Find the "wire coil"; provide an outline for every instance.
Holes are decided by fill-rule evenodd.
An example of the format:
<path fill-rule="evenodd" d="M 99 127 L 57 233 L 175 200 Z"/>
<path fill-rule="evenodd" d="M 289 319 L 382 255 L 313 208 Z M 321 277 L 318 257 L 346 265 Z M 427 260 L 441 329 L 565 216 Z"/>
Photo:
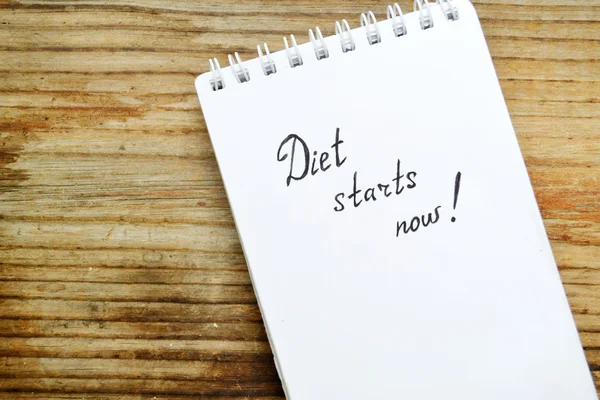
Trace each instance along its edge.
<path fill-rule="evenodd" d="M 380 26 L 373 12 L 369 11 L 360 15 L 360 22 L 365 31 L 368 45 L 374 45 L 382 41 Z M 342 53 L 352 52 L 357 48 L 350 25 L 347 20 L 335 21 L 335 31 L 340 43 Z M 387 6 L 387 20 L 391 21 L 391 26 L 395 37 L 406 36 L 408 32 L 403 13 L 398 3 Z M 426 30 L 434 27 L 434 21 L 429 0 L 414 0 L 414 11 L 418 13 L 418 19 L 421 30 Z M 308 34 L 317 60 L 327 59 L 330 55 L 329 49 L 321 31 L 318 27 L 314 30 L 309 29 Z M 304 65 L 303 57 L 294 35 L 290 35 L 290 42 L 287 37 L 283 38 L 286 53 L 291 69 Z M 235 79 L 240 84 L 250 82 L 250 74 L 237 52 L 227 56 Z M 225 77 L 216 58 L 209 60 L 211 76 L 210 85 L 213 91 L 219 91 L 226 88 Z M 264 49 L 257 45 L 258 56 L 263 72 L 267 76 L 277 73 L 277 67 L 265 42 Z M 447 21 L 456 21 L 460 18 L 458 11 L 451 0 L 435 0 Z"/>

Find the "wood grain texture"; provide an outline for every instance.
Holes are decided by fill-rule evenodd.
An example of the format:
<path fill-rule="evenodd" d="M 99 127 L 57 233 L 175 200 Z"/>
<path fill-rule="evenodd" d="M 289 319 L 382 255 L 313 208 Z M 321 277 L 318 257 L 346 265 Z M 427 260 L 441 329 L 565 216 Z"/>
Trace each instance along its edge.
<path fill-rule="evenodd" d="M 195 76 L 207 70 L 207 59 L 214 55 L 225 65 L 227 54 L 234 51 L 253 58 L 256 44 L 268 41 L 272 50 L 282 49 L 281 36 L 292 33 L 305 42 L 307 29 L 320 25 L 325 34 L 333 34 L 333 21 L 346 17 L 356 26 L 359 13 L 372 8 L 381 18 L 387 3 L 379 1 L 309 0 L 139 0 L 93 1 L 0 0 L 0 399 L 150 399 L 277 400 L 284 399 L 193 83 Z M 476 0 L 478 10 L 596 384 L 600 389 L 600 0 Z M 407 12 L 412 1 L 399 2 Z"/>

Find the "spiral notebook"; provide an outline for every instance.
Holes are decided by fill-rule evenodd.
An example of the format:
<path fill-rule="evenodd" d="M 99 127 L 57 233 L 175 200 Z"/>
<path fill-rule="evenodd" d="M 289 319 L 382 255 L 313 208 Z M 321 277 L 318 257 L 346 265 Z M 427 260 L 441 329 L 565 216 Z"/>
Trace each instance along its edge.
<path fill-rule="evenodd" d="M 212 59 L 211 71 L 196 78 L 196 86 L 284 390 L 288 400 L 344 399 L 589 400 L 598 398 L 544 228 L 527 172 L 474 7 L 467 0 L 441 1 L 436 4 L 416 0 L 415 11 L 404 15 L 397 5 L 387 7 L 387 14 L 364 13 L 353 29 L 346 20 L 335 23 L 335 35 L 325 37 L 319 29 L 309 31 L 309 41 L 301 44 L 292 36 L 285 39 L 283 50 L 270 53 L 267 45 L 258 47 L 260 57 L 245 62 L 235 53 L 226 69 Z"/>

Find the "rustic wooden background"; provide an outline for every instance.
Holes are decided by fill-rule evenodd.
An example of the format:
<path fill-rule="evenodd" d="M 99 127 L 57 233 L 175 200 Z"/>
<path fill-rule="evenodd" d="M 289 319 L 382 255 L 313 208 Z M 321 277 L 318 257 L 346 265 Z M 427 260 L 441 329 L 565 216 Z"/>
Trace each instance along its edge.
<path fill-rule="evenodd" d="M 370 0 L 224 0 L 149 0 L 82 1 L 0 0 L 0 399 L 137 399 L 142 398 L 283 399 L 282 392 L 193 84 L 194 77 L 208 69 L 208 57 L 215 56 L 225 65 L 227 54 L 238 49 L 245 58 L 253 55 L 256 44 L 268 41 L 272 49 L 283 49 L 282 36 L 293 32 L 305 42 L 307 29 L 318 25 L 333 35 L 333 21 L 346 17 L 356 27 L 359 13 L 373 8 L 381 19 L 387 2 Z M 594 378 L 600 386 L 600 0 L 476 0 L 475 4 L 486 34 Z M 410 11 L 412 0 L 402 0 L 403 10 Z"/>

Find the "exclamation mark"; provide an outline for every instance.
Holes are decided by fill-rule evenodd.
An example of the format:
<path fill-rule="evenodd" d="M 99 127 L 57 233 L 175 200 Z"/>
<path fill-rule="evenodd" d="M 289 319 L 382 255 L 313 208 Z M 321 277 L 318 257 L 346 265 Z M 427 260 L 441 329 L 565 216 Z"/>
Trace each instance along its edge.
<path fill-rule="evenodd" d="M 461 172 L 456 173 L 455 183 L 454 194 L 454 198 L 453 209 L 455 210 L 456 208 L 460 186 L 461 176 Z M 456 221 L 456 218 L 453 216 L 451 219 L 452 223 Z"/>

